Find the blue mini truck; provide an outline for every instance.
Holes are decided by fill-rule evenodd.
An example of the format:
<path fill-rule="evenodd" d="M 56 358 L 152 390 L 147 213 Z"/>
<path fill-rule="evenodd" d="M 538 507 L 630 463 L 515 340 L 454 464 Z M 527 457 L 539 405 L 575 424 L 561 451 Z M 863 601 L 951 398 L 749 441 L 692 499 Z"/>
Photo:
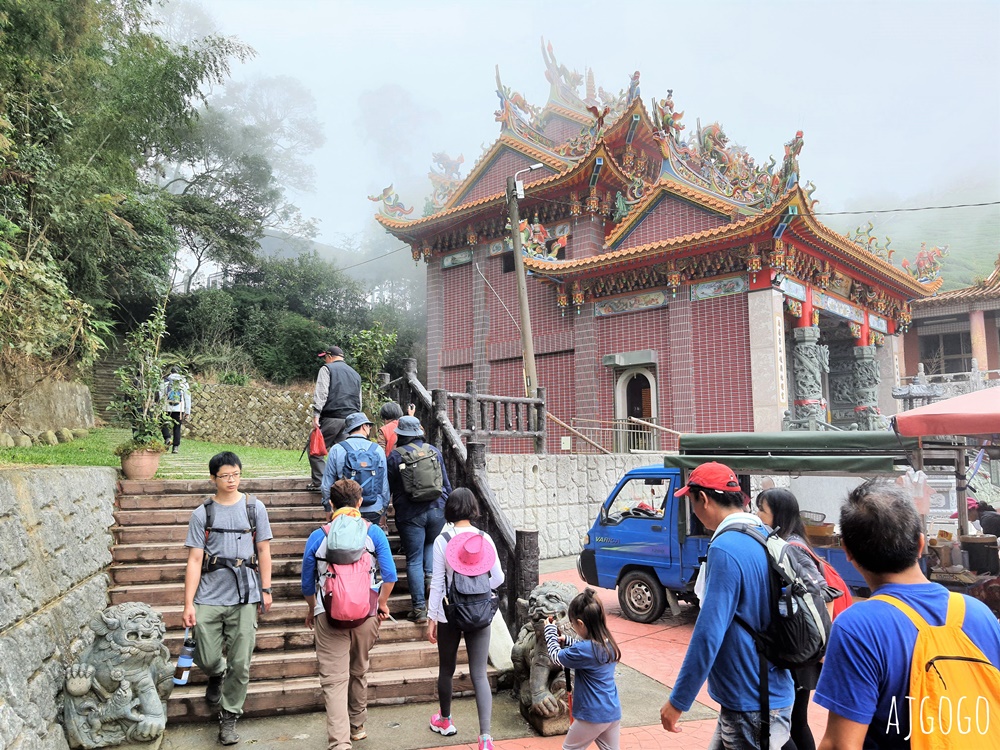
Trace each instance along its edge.
<path fill-rule="evenodd" d="M 677 499 L 673 493 L 685 483 L 686 472 L 707 461 L 724 462 L 741 475 L 745 491 L 749 491 L 749 474 L 808 474 L 895 477 L 920 448 L 915 441 L 898 439 L 893 433 L 851 432 L 724 433 L 681 436 L 679 455 L 666 455 L 662 463 L 626 471 L 605 500 L 585 539 L 577 563 L 579 575 L 590 585 L 617 591 L 622 613 L 632 621 L 648 623 L 660 618 L 668 605 L 677 616 L 680 600 L 695 603 L 694 585 L 702 559 L 706 556 L 711 536 L 690 509 L 686 496 Z M 815 547 L 816 554 L 834 566 L 854 592 L 867 595 L 866 583 L 840 547 Z M 924 445 L 924 456 L 939 456 L 940 466 L 954 473 L 954 451 L 950 447 L 933 454 Z"/>

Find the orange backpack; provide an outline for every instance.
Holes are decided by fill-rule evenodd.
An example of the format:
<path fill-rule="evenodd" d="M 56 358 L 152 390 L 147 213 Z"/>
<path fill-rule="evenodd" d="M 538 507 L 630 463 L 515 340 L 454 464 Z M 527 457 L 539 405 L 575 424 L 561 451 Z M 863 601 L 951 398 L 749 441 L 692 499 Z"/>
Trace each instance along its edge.
<path fill-rule="evenodd" d="M 906 615 L 918 630 L 910 667 L 910 683 L 907 697 L 910 713 L 910 750 L 1000 749 L 1000 731 L 991 723 L 1000 722 L 1000 669 L 990 662 L 962 629 L 966 610 L 965 597 L 956 593 L 950 593 L 945 625 L 932 627 L 911 607 L 897 598 L 887 595 L 875 595 L 870 600 L 881 600 L 894 606 Z"/>

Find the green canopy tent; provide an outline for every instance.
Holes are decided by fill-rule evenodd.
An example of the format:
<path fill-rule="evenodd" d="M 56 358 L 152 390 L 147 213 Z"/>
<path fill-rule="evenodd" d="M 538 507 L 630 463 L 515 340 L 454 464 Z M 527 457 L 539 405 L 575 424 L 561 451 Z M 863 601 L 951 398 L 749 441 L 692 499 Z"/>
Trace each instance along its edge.
<path fill-rule="evenodd" d="M 739 472 L 860 475 L 893 474 L 910 463 L 909 457 L 919 449 L 918 440 L 900 439 L 892 433 L 853 431 L 836 432 L 785 431 L 773 433 L 728 433 L 684 434 L 679 437 L 679 454 L 665 456 L 665 466 L 689 470 L 704 462 L 719 461 Z"/>

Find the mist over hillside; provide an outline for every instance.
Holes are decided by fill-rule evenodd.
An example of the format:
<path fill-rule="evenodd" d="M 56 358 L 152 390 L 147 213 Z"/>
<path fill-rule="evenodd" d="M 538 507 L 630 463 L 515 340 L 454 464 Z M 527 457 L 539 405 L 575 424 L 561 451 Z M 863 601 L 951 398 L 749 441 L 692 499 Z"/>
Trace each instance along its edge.
<path fill-rule="evenodd" d="M 891 261 L 898 267 L 904 257 L 913 260 L 924 242 L 928 248 L 949 246 L 942 272 L 943 283 L 942 291 L 968 286 L 993 272 L 1000 250 L 1000 205 L 977 206 L 958 208 L 850 215 L 823 215 L 824 207 L 822 202 L 815 208 L 824 224 L 842 233 L 851 232 L 858 227 L 866 227 L 869 220 L 874 226 L 873 234 L 882 239 L 891 238 L 891 249 L 896 250 Z M 1000 201 L 1000 174 L 967 174 L 937 189 L 909 195 L 897 194 L 860 194 L 845 203 L 843 210 L 856 210 L 913 207 L 947 206 Z M 821 198 L 821 191 L 814 197 Z"/>

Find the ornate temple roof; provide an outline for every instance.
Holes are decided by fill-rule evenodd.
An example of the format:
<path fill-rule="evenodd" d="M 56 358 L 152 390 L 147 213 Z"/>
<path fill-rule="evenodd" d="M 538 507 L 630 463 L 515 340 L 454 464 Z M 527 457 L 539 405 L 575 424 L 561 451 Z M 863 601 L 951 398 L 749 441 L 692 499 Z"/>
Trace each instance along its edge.
<path fill-rule="evenodd" d="M 614 95 L 595 87 L 591 70 L 584 76 L 561 65 L 543 39 L 542 51 L 551 92 L 545 107 L 535 107 L 502 83 L 498 67 L 496 74 L 500 135 L 462 179 L 458 173 L 459 161 L 438 153 L 430 176 L 435 189 L 424 216 L 415 219 L 390 188 L 371 199 L 383 203 L 377 220 L 391 233 L 428 255 L 453 249 L 466 238 L 491 239 L 498 235 L 497 210 L 506 203 L 505 177 L 538 162 L 545 168 L 526 173 L 522 218 L 539 205 L 551 203 L 580 200 L 575 191 L 590 192 L 590 199 L 601 202 L 606 234 L 603 254 L 564 261 L 528 255 L 526 267 L 553 277 L 566 277 L 619 265 L 693 253 L 707 246 L 732 246 L 779 223 L 793 205 L 796 211 L 790 225 L 791 234 L 862 276 L 884 284 L 906 298 L 925 297 L 940 288 L 940 278 L 894 267 L 889 260 L 891 253 L 867 236 L 846 237 L 824 226 L 813 214 L 812 187 L 804 192 L 799 183 L 798 155 L 804 145 L 801 131 L 785 144 L 783 158 L 759 166 L 743 147 L 731 142 L 719 123 L 686 125 L 675 107 L 672 89 L 648 111 L 641 97 L 638 70 L 630 77 L 628 88 Z M 632 247 L 620 247 L 647 214 L 665 197 L 680 199 L 728 220 L 719 226 Z"/>
<path fill-rule="evenodd" d="M 941 293 L 934 296 L 915 301 L 914 307 L 922 309 L 947 305 L 967 303 L 973 305 L 994 302 L 1000 303 L 1000 255 L 998 255 L 993 272 L 983 281 L 964 288 Z"/>
<path fill-rule="evenodd" d="M 657 263 L 672 258 L 683 258 L 709 246 L 717 247 L 722 240 L 736 245 L 772 228 L 788 214 L 789 207 L 794 207 L 798 212 L 792 231 L 822 240 L 825 247 L 837 251 L 837 260 L 864 276 L 874 279 L 907 296 L 922 296 L 933 293 L 942 283 L 940 278 L 929 284 L 921 283 L 908 273 L 871 254 L 847 238 L 827 228 L 811 215 L 808 198 L 801 188 L 797 187 L 785 194 L 783 199 L 761 213 L 713 228 L 625 249 L 613 250 L 597 256 L 564 261 L 546 259 L 535 256 L 525 257 L 525 268 L 548 277 L 567 278 L 592 274 L 595 270 L 633 264 L 640 258 L 642 262 Z M 663 185 L 664 189 L 675 190 L 674 185 Z"/>

